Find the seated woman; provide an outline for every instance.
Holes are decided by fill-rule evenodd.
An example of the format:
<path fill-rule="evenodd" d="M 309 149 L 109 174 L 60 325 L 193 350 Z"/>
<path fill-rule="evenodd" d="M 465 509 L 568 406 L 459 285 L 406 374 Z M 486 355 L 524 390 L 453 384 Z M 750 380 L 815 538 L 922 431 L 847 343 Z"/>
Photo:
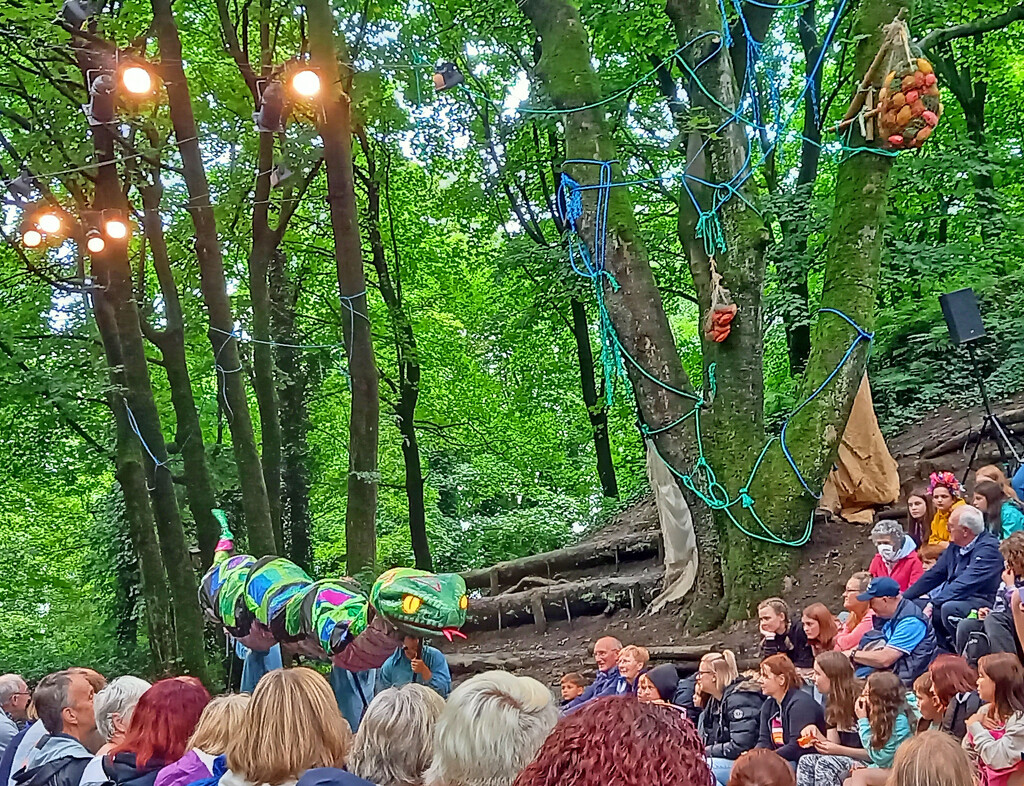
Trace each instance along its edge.
<path fill-rule="evenodd" d="M 990 480 L 983 480 L 975 484 L 973 495 L 973 505 L 983 512 L 988 530 L 1003 540 L 1015 532 L 1024 530 L 1024 510 L 1019 502 L 1010 498 L 999 484 Z"/>
<path fill-rule="evenodd" d="M 877 552 L 870 565 L 869 571 L 873 577 L 891 577 L 899 584 L 901 592 L 907 590 L 924 572 L 920 557 L 917 552 L 918 545 L 910 536 L 905 534 L 901 525 L 894 520 L 881 520 L 873 528 L 870 536 Z"/>
<path fill-rule="evenodd" d="M 926 489 L 915 489 L 906 497 L 907 515 L 905 531 L 919 546 L 927 545 L 931 534 L 931 523 L 935 513 L 931 498 Z"/>
<path fill-rule="evenodd" d="M 761 708 L 758 747 L 773 750 L 785 759 L 794 763 L 814 749 L 802 747 L 799 742 L 800 734 L 809 726 L 815 726 L 823 736 L 826 730 L 823 708 L 810 694 L 802 690 L 803 680 L 799 677 L 793 664 L 786 655 L 772 655 L 761 662 L 759 679 L 762 692 L 767 698 Z"/>
<path fill-rule="evenodd" d="M 962 739 L 966 732 L 966 720 L 977 711 L 982 703 L 976 690 L 977 680 L 976 672 L 961 655 L 943 654 L 935 658 L 929 668 L 929 672 L 932 678 L 934 695 L 943 709 L 943 717 L 940 723 L 941 730 L 951 734 L 958 739 Z"/>
<path fill-rule="evenodd" d="M 983 466 L 976 470 L 975 475 L 975 483 L 985 480 L 993 481 L 999 485 L 1010 499 L 1021 501 L 1021 498 L 1011 482 L 1007 478 L 1001 468 L 993 464 Z"/>
<path fill-rule="evenodd" d="M 790 621 L 788 606 L 782 598 L 772 597 L 761 602 L 758 607 L 759 632 L 761 636 L 760 650 L 762 659 L 777 654 L 785 654 L 797 668 L 812 668 L 814 656 L 803 629 L 801 620 Z"/>
<path fill-rule="evenodd" d="M 218 696 L 209 703 L 203 711 L 194 732 L 188 742 L 185 755 L 172 764 L 165 767 L 158 774 L 154 786 L 184 786 L 213 776 L 216 759 L 221 758 L 221 765 L 230 740 L 238 733 L 250 696 L 244 693 Z"/>
<path fill-rule="evenodd" d="M 868 678 L 862 697 L 858 700 L 855 710 L 858 720 L 858 729 L 862 743 L 869 756 L 870 765 L 853 769 L 849 777 L 844 782 L 844 786 L 882 786 L 886 784 L 896 751 L 904 741 L 911 737 L 918 721 L 918 715 L 900 679 L 891 672 L 874 672 Z"/>
<path fill-rule="evenodd" d="M 841 781 L 856 761 L 869 761 L 858 732 L 855 706 L 862 689 L 862 682 L 857 680 L 850 659 L 840 652 L 824 652 L 816 658 L 814 669 L 815 688 L 826 700 L 825 717 L 827 731 L 823 737 L 814 726 L 806 728 L 801 736 L 812 739 L 815 753 L 801 757 L 797 766 L 797 786 L 833 786 Z"/>
<path fill-rule="evenodd" d="M 838 632 L 838 625 L 834 617 L 825 605 L 821 603 L 814 603 L 804 609 L 801 621 L 809 644 L 815 656 L 823 652 L 834 650 L 836 646 L 836 639 Z"/>
<path fill-rule="evenodd" d="M 1024 767 L 1024 669 L 1015 654 L 999 653 L 982 657 L 979 662 L 978 693 L 985 705 L 967 721 L 967 733 L 963 742 L 964 749 L 977 755 L 983 784 L 1004 784 L 1013 773 L 1020 773 Z"/>
<path fill-rule="evenodd" d="M 931 473 L 929 483 L 929 493 L 932 499 L 935 510 L 935 514 L 932 520 L 929 543 L 948 543 L 950 538 L 948 526 L 950 514 L 954 508 L 965 504 L 963 497 L 963 489 L 960 483 L 952 472 L 945 471 Z"/>
<path fill-rule="evenodd" d="M 865 633 L 873 628 L 874 614 L 870 607 L 870 601 L 858 601 L 858 596 L 866 591 L 872 578 L 871 574 L 865 570 L 856 573 L 847 581 L 843 595 L 843 605 L 848 614 L 846 620 L 840 625 L 836 638 L 836 649 L 844 652 L 856 648 L 860 643 Z"/>
<path fill-rule="evenodd" d="M 628 645 L 620 650 L 618 657 L 617 664 L 619 675 L 615 688 L 616 695 L 630 694 L 636 695 L 639 675 L 646 669 L 649 660 L 649 654 L 646 648 L 633 645 Z"/>
<path fill-rule="evenodd" d="M 760 726 L 760 714 L 764 699 L 758 682 L 741 677 L 738 672 L 735 657 L 732 651 L 726 650 L 721 653 L 708 653 L 701 659 L 698 671 L 698 686 L 703 698 L 704 706 L 697 727 L 704 743 L 713 775 L 719 784 L 725 784 L 735 761 L 742 753 L 756 747 Z"/>

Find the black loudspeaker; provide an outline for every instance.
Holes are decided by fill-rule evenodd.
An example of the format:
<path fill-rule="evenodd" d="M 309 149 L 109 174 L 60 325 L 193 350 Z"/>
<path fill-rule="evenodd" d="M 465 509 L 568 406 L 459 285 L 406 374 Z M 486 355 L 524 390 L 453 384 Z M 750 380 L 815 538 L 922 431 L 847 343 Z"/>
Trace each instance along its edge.
<path fill-rule="evenodd" d="M 962 344 L 982 338 L 986 335 L 985 328 L 982 320 L 976 295 L 973 289 L 967 288 L 941 295 L 939 299 L 941 307 L 952 341 L 956 344 Z"/>

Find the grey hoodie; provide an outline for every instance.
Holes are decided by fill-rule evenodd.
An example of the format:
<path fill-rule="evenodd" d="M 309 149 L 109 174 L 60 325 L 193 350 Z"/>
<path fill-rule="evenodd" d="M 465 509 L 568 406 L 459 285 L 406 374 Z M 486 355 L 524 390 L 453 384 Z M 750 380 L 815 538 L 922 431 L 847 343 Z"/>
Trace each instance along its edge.
<path fill-rule="evenodd" d="M 93 756 L 76 738 L 61 734 L 44 736 L 30 753 L 25 768 L 12 777 L 17 786 L 78 786 L 85 768 Z"/>

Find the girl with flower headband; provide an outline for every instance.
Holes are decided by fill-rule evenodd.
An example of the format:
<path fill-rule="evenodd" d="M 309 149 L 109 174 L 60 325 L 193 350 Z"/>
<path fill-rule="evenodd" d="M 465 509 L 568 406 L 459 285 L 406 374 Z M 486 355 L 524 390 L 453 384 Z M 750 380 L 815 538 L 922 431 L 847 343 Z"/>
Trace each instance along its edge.
<path fill-rule="evenodd" d="M 963 497 L 963 489 L 960 483 L 952 472 L 944 471 L 931 473 L 929 480 L 929 490 L 935 509 L 935 514 L 932 520 L 931 533 L 928 542 L 932 544 L 947 544 L 950 538 L 948 526 L 952 510 L 965 504 Z"/>

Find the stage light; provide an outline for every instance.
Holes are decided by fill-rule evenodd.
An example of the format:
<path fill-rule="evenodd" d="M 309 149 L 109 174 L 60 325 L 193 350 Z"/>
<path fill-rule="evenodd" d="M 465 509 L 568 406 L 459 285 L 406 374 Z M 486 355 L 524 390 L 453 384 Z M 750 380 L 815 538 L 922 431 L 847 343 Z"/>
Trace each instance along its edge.
<path fill-rule="evenodd" d="M 457 68 L 454 63 L 448 62 L 443 62 L 436 68 L 433 80 L 435 87 L 438 91 L 444 91 L 464 82 L 463 74 Z"/>
<path fill-rule="evenodd" d="M 121 217 L 113 217 L 106 220 L 104 226 L 104 230 L 107 236 L 115 240 L 121 240 L 127 237 L 128 233 L 128 225 Z"/>
<path fill-rule="evenodd" d="M 41 233 L 34 229 L 27 229 L 22 236 L 22 241 L 25 247 L 30 248 L 37 248 L 42 242 L 43 238 Z"/>
<path fill-rule="evenodd" d="M 312 98 L 318 95 L 321 89 L 321 83 L 319 75 L 315 71 L 305 68 L 295 73 L 291 80 L 291 87 L 297 94 L 305 98 Z"/>
<path fill-rule="evenodd" d="M 102 252 L 105 248 L 105 241 L 100 232 L 96 229 L 91 229 L 86 233 L 87 243 L 87 247 L 90 253 L 97 254 Z"/>
<path fill-rule="evenodd" d="M 61 231 L 62 223 L 61 219 L 56 213 L 50 212 L 43 212 L 36 217 L 36 225 L 43 233 L 50 234 L 55 234 Z"/>
<path fill-rule="evenodd" d="M 122 69 L 121 77 L 121 82 L 125 90 L 134 95 L 144 95 L 150 93 L 153 87 L 153 80 L 152 76 L 148 70 L 140 66 L 134 65 Z"/>

